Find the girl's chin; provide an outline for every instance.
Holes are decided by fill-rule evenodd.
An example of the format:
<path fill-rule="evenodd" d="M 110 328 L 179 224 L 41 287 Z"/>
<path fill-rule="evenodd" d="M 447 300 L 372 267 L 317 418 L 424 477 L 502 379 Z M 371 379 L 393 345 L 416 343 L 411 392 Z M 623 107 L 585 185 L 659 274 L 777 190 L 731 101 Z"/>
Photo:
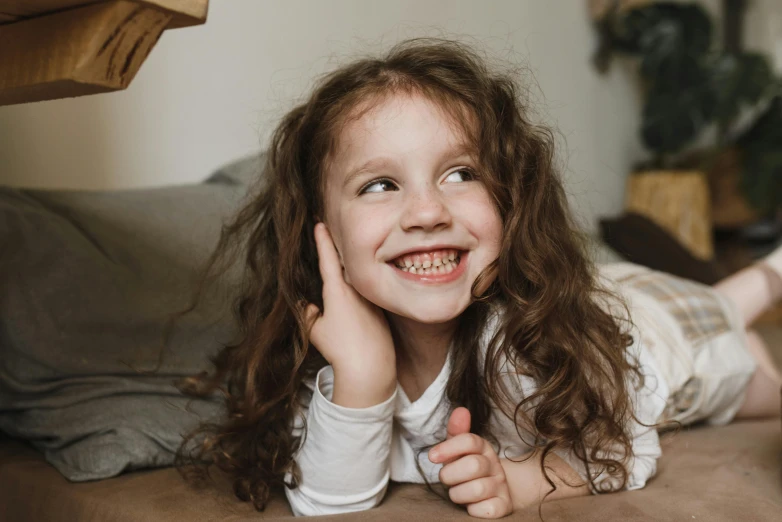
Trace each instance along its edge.
<path fill-rule="evenodd" d="M 459 316 L 447 317 L 415 317 L 405 316 L 405 319 L 413 321 L 420 324 L 426 324 L 433 325 L 444 324 L 449 322 L 453 320 Z"/>
<path fill-rule="evenodd" d="M 437 324 L 446 323 L 459 317 L 470 304 L 470 300 L 463 293 L 450 292 L 451 295 L 427 296 L 419 295 L 404 302 L 400 302 L 403 296 L 395 295 L 394 289 L 390 288 L 388 292 L 380 293 L 375 292 L 366 294 L 359 291 L 367 300 L 394 316 L 405 319 L 427 324 Z"/>
<path fill-rule="evenodd" d="M 406 309 L 393 312 L 396 315 L 408 320 L 416 321 L 416 322 L 424 324 L 440 324 L 449 322 L 459 317 L 464 310 L 460 308 L 456 309 L 448 310 L 439 310 L 435 313 L 423 313 L 419 310 L 414 310 Z"/>

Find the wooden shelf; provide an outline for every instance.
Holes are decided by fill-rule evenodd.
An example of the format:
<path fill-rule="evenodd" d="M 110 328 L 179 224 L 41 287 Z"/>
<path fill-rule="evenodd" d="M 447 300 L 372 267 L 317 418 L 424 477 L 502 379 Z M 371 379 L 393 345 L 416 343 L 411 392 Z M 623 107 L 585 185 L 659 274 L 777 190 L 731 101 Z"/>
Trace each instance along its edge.
<path fill-rule="evenodd" d="M 0 24 L 6 24 L 32 18 L 81 7 L 86 5 L 106 2 L 106 0 L 0 0 Z M 208 1 L 196 0 L 134 0 L 136 3 L 159 9 L 172 14 L 172 19 L 167 28 L 183 27 L 203 24 L 206 20 Z"/>
<path fill-rule="evenodd" d="M 201 24 L 206 21 L 209 0 L 0 0 L 0 106 L 84 95 L 126 89 L 164 30 Z"/>

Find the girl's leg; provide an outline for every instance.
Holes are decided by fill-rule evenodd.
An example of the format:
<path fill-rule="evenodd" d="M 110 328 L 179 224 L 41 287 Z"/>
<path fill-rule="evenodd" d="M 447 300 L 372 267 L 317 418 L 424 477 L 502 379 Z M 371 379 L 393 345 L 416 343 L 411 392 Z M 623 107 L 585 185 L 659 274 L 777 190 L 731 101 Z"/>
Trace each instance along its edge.
<path fill-rule="evenodd" d="M 779 416 L 781 407 L 782 377 L 762 338 L 754 331 L 747 328 L 762 314 L 782 298 L 782 246 L 762 260 L 717 283 L 714 288 L 731 299 L 737 306 L 744 320 L 744 325 L 747 330 L 748 347 L 758 364 L 758 368 L 747 387 L 745 401 L 735 418 L 743 418 Z"/>
<path fill-rule="evenodd" d="M 769 262 L 772 255 L 782 254 L 782 250 L 778 249 L 765 259 L 750 266 L 718 282 L 713 288 L 728 297 L 736 304 L 744 319 L 745 328 L 750 326 L 761 314 L 767 310 L 782 297 L 782 262 L 777 270 Z"/>
<path fill-rule="evenodd" d="M 774 363 L 762 338 L 753 330 L 747 330 L 748 348 L 758 363 L 758 368 L 748 384 L 745 399 L 735 418 L 752 418 L 781 416 L 782 406 L 782 376 Z"/>

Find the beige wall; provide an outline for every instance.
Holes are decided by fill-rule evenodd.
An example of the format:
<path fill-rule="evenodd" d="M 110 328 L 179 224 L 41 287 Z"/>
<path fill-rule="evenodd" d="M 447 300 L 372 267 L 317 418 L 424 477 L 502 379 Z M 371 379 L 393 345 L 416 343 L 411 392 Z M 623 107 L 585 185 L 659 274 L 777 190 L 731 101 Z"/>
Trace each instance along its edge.
<path fill-rule="evenodd" d="M 625 176 L 632 162 L 644 156 L 637 139 L 638 111 L 637 96 L 625 70 L 615 67 L 607 77 L 596 75 L 589 62 L 596 39 L 586 12 L 586 0 L 525 0 L 461 1 L 439 0 L 379 1 L 350 0 L 306 1 L 212 0 L 208 21 L 204 26 L 166 32 L 128 90 L 124 92 L 0 108 L 0 183 L 14 186 L 91 189 L 147 187 L 200 181 L 220 165 L 263 145 L 275 121 L 307 88 L 314 75 L 328 70 L 355 53 L 385 48 L 402 38 L 429 35 L 465 38 L 499 57 L 528 64 L 534 77 L 524 78 L 531 87 L 542 118 L 561 132 L 559 157 L 565 171 L 570 199 L 583 224 L 593 228 L 597 216 L 619 213 Z"/>
<path fill-rule="evenodd" d="M 744 39 L 747 48 L 759 50 L 770 53 L 777 71 L 782 71 L 782 0 L 751 0 L 746 14 Z"/>

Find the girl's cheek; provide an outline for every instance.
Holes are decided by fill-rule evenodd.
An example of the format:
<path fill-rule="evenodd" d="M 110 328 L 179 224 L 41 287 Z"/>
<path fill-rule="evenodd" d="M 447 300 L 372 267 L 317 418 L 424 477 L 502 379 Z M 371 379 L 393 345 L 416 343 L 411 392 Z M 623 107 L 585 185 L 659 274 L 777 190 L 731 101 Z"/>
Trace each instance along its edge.
<path fill-rule="evenodd" d="M 370 250 L 376 249 L 383 243 L 394 224 L 396 216 L 385 209 L 379 206 L 374 210 L 356 212 L 350 219 L 350 225 L 352 232 L 352 238 L 356 245 L 366 249 L 371 254 Z"/>
<path fill-rule="evenodd" d="M 493 222 L 499 220 L 499 213 L 492 201 L 483 191 L 476 191 L 452 203 L 451 207 L 454 213 L 476 225 L 484 226 Z"/>

